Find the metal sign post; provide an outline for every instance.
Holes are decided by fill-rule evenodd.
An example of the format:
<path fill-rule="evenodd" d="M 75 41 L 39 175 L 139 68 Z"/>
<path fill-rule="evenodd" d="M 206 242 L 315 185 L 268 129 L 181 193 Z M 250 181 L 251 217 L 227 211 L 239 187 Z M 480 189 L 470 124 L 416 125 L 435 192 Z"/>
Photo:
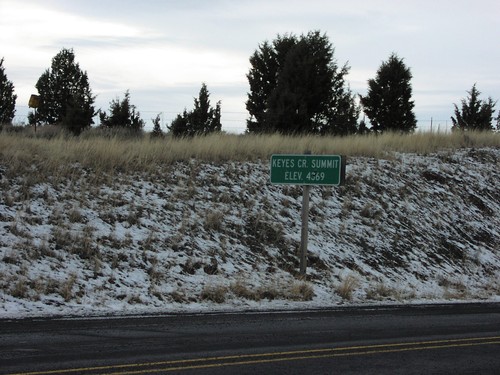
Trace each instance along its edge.
<path fill-rule="evenodd" d="M 307 256 L 308 234 L 308 227 L 309 205 L 310 185 L 303 185 L 303 192 L 302 209 L 301 218 L 302 222 L 301 227 L 301 231 L 300 256 L 300 270 L 299 272 L 301 276 L 306 276 L 307 260 Z"/>
<path fill-rule="evenodd" d="M 37 108 L 39 107 L 40 101 L 40 97 L 37 95 L 33 95 L 33 93 L 30 97 L 28 104 L 30 108 L 34 108 L 34 120 L 35 124 L 34 125 L 34 130 L 36 134 L 37 118 Z"/>

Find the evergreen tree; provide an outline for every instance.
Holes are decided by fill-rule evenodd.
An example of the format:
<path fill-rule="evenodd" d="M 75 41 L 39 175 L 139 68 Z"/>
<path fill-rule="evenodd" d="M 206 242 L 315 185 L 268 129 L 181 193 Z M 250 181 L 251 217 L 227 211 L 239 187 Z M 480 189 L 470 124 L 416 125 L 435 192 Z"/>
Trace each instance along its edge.
<path fill-rule="evenodd" d="M 216 108 L 212 107 L 209 100 L 210 94 L 205 83 L 202 83 L 198 98 L 194 98 L 194 109 L 191 111 L 184 110 L 183 114 L 176 117 L 169 128 L 174 136 L 185 136 L 204 135 L 221 130 L 221 105 L 220 101 L 216 103 Z"/>
<path fill-rule="evenodd" d="M 17 97 L 14 93 L 14 86 L 12 82 L 8 80 L 3 64 L 4 58 L 0 59 L 0 126 L 3 124 L 11 124 L 13 118 L 15 114 L 15 106 Z"/>
<path fill-rule="evenodd" d="M 368 134 L 370 131 L 366 124 L 365 119 L 362 119 L 359 125 L 358 131 L 357 133 L 361 135 Z"/>
<path fill-rule="evenodd" d="M 220 101 L 216 103 L 216 108 L 211 107 L 209 98 L 210 94 L 205 83 L 203 83 L 199 93 L 198 99 L 194 98 L 194 108 L 191 114 L 190 122 L 195 134 L 207 134 L 212 132 L 221 131 L 221 118 Z"/>
<path fill-rule="evenodd" d="M 324 134 L 328 133 L 341 134 L 355 132 L 359 110 L 356 105 L 353 96 L 345 83 L 345 76 L 350 69 L 346 64 L 340 69 L 333 57 L 334 50 L 326 35 L 321 35 L 318 30 L 299 37 L 292 35 L 278 36 L 272 43 L 264 42 L 250 58 L 251 68 L 247 76 L 250 86 L 250 91 L 246 105 L 250 117 L 247 121 L 247 132 L 278 132 L 287 134 L 304 133 Z"/>
<path fill-rule="evenodd" d="M 327 125 L 320 130 L 322 134 L 346 135 L 358 133 L 363 133 L 365 124 L 358 123 L 358 119 L 360 114 L 360 107 L 355 104 L 355 96 L 344 82 L 344 76 L 348 74 L 348 68 L 346 65 L 337 73 L 337 77 L 333 80 L 334 84 L 332 88 L 334 92 L 329 109 L 328 116 Z"/>
<path fill-rule="evenodd" d="M 124 94 L 124 99 L 120 101 L 119 97 L 110 102 L 110 113 L 109 117 L 105 111 L 101 111 L 99 114 L 101 126 L 109 128 L 124 128 L 136 132 L 140 132 L 144 126 L 144 122 L 140 117 L 140 112 L 137 111 L 135 105 L 130 103 L 130 94 L 128 90 Z"/>
<path fill-rule="evenodd" d="M 276 87 L 279 67 L 279 62 L 278 58 L 287 53 L 282 53 L 279 57 L 277 52 L 286 48 L 278 48 L 284 44 L 283 38 L 278 37 L 278 39 L 274 41 L 274 45 L 270 45 L 266 40 L 254 53 L 250 58 L 250 62 L 252 67 L 247 75 L 250 87 L 250 91 L 248 94 L 248 100 L 246 103 L 246 107 L 251 116 L 247 121 L 247 130 L 250 132 L 257 132 L 272 131 L 266 122 L 266 114 L 268 107 L 268 101 Z M 296 44 L 294 39 L 291 44 Z"/>
<path fill-rule="evenodd" d="M 79 134 L 83 129 L 93 124 L 93 117 L 96 113 L 93 105 L 96 98 L 92 95 L 89 83 L 87 73 L 81 70 L 78 63 L 75 62 L 75 56 L 73 50 L 63 48 L 52 60 L 51 68 L 46 70 L 37 81 L 36 85 L 40 98 L 40 104 L 38 108 L 38 120 L 50 124 L 61 124 L 75 134 Z"/>
<path fill-rule="evenodd" d="M 361 98 L 361 104 L 372 125 L 372 130 L 376 132 L 393 131 L 411 132 L 415 130 L 416 126 L 416 119 L 413 111 L 414 103 L 411 99 L 412 95 L 412 90 L 411 81 L 412 75 L 409 68 L 404 63 L 394 52 L 389 58 L 387 62 L 383 62 L 377 72 L 376 78 L 368 80 L 368 91 L 367 95 Z"/>
<path fill-rule="evenodd" d="M 164 135 L 163 131 L 161 130 L 161 126 L 160 122 L 161 122 L 160 114 L 158 114 L 153 120 L 152 118 L 153 125 L 153 129 L 151 135 L 154 138 L 162 138 Z"/>
<path fill-rule="evenodd" d="M 171 134 L 175 137 L 191 136 L 195 135 L 191 132 L 191 128 L 189 125 L 189 114 L 185 108 L 182 114 L 178 114 L 171 124 L 169 128 Z"/>
<path fill-rule="evenodd" d="M 479 99 L 480 93 L 474 84 L 471 90 L 466 92 L 469 94 L 467 99 L 461 99 L 462 106 L 461 111 L 455 103 L 454 106 L 455 117 L 451 116 L 452 124 L 453 122 L 452 130 L 493 130 L 494 128 L 492 123 L 494 114 L 494 108 L 496 104 L 490 96 L 487 101 Z M 497 117 L 497 127 L 499 126 Z"/>

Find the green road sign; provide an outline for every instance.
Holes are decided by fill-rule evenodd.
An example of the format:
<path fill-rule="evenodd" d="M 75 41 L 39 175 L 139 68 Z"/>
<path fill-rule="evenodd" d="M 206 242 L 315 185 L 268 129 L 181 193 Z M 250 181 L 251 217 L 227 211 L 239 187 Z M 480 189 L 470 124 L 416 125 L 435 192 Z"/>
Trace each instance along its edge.
<path fill-rule="evenodd" d="M 294 154 L 296 155 L 271 155 L 271 184 L 278 184 L 316 185 L 339 185 L 343 184 L 345 177 L 345 157 L 338 155 L 310 155 L 306 154 L 302 155 Z"/>

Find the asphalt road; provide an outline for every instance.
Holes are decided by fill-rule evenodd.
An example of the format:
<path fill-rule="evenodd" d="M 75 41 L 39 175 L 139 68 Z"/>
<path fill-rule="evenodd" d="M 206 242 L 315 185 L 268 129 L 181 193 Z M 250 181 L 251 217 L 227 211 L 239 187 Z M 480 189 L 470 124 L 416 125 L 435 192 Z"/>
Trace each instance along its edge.
<path fill-rule="evenodd" d="M 161 374 L 165 373 L 200 374 L 452 374 L 500 374 L 500 304 L 465 304 L 348 308 L 326 310 L 230 314 L 217 314 L 78 319 L 0 320 L 0 374 Z"/>

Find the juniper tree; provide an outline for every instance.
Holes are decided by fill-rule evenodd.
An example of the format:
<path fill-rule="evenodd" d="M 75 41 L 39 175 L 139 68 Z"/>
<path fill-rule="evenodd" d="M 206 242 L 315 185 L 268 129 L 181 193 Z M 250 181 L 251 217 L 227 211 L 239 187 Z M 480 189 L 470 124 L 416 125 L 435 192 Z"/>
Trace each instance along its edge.
<path fill-rule="evenodd" d="M 411 71 L 404 63 L 402 58 L 393 53 L 386 62 L 382 63 L 377 72 L 375 78 L 368 81 L 368 92 L 366 96 L 361 96 L 361 102 L 364 111 L 370 121 L 372 130 L 376 132 L 393 131 L 411 132 L 415 130 L 416 126 L 416 118 L 413 111 L 414 103 L 412 100 Z"/>
<path fill-rule="evenodd" d="M 322 134 L 326 133 L 347 134 L 357 131 L 357 119 L 359 112 L 352 94 L 345 81 L 345 77 L 349 70 L 348 66 L 339 67 L 334 57 L 334 49 L 327 36 L 317 31 L 298 37 L 292 34 L 277 37 L 272 43 L 263 42 L 250 58 L 251 68 L 247 76 L 250 87 L 246 104 L 250 117 L 247 121 L 247 132 L 279 132 L 287 134 L 300 133 L 311 133 Z"/>
<path fill-rule="evenodd" d="M 173 120 L 169 129 L 174 136 L 185 136 L 204 135 L 221 130 L 221 101 L 217 102 L 215 108 L 210 105 L 210 94 L 205 83 L 203 83 L 198 96 L 199 97 L 194 99 L 194 106 L 193 110 L 188 112 L 186 109 Z"/>
<path fill-rule="evenodd" d="M 136 106 L 130 103 L 130 92 L 127 90 L 124 95 L 123 101 L 117 98 L 111 101 L 110 104 L 109 115 L 104 111 L 100 111 L 99 115 L 101 124 L 101 126 L 109 128 L 121 128 L 133 131 L 134 132 L 140 132 L 145 125 L 143 120 L 141 119 L 139 110 L 137 112 Z"/>
<path fill-rule="evenodd" d="M 87 73 L 81 70 L 79 64 L 75 62 L 75 55 L 73 50 L 63 48 L 52 60 L 51 68 L 46 70 L 37 81 L 36 85 L 40 98 L 37 117 L 39 121 L 49 124 L 61 124 L 75 134 L 79 134 L 83 129 L 94 123 L 93 118 L 96 113 L 93 105 L 95 100 L 90 87 Z"/>
<path fill-rule="evenodd" d="M 14 86 L 12 82 L 8 80 L 5 70 L 3 66 L 4 58 L 0 59 L 0 125 L 5 124 L 10 124 L 15 114 L 15 107 L 17 96 L 14 92 Z"/>
<path fill-rule="evenodd" d="M 189 114 L 185 108 L 182 114 L 178 114 L 171 124 L 168 128 L 172 135 L 175 137 L 193 136 L 194 135 L 191 130 L 189 123 Z"/>
<path fill-rule="evenodd" d="M 194 108 L 191 114 L 191 125 L 195 134 L 206 134 L 219 131 L 221 130 L 221 103 L 217 101 L 215 108 L 212 107 L 210 103 L 210 94 L 205 83 L 203 83 L 197 99 L 194 99 Z"/>
<path fill-rule="evenodd" d="M 487 100 L 479 100 L 480 93 L 475 84 L 474 84 L 471 90 L 467 91 L 468 95 L 467 99 L 462 99 L 461 104 L 461 110 L 455 103 L 454 106 L 455 117 L 452 116 L 451 119 L 453 124 L 452 129 L 455 130 L 494 130 L 493 124 L 494 108 L 496 104 L 490 96 Z M 497 127 L 498 129 L 500 115 L 497 119 Z"/>
<path fill-rule="evenodd" d="M 154 138 L 162 138 L 164 135 L 163 131 L 161 129 L 161 121 L 160 114 L 158 114 L 153 120 L 152 118 L 153 125 L 153 129 L 151 133 L 151 136 Z"/>

